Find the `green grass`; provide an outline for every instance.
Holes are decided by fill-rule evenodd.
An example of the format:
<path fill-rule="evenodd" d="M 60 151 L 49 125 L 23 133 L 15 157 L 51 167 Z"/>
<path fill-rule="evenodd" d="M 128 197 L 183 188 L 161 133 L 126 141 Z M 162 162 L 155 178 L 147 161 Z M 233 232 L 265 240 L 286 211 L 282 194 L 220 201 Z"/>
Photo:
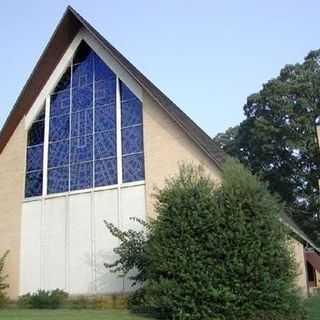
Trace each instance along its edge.
<path fill-rule="evenodd" d="M 109 310 L 105 311 L 85 310 L 66 310 L 60 309 L 62 310 L 0 310 L 0 320 L 101 320 L 139 320 L 147 320 L 148 318 L 143 317 L 131 314 L 127 311 Z"/>
<path fill-rule="evenodd" d="M 308 311 L 309 316 L 308 320 L 319 320 L 320 318 L 320 296 L 318 295 L 317 295 L 306 300 L 306 307 Z"/>
<path fill-rule="evenodd" d="M 25 310 L 14 309 L 10 310 L 4 310 L 0 311 L 0 320 L 69 320 L 136 320 L 143 320 L 152 319 L 139 316 L 135 315 L 123 310 L 108 310 L 104 311 L 90 310 L 70 310 L 66 309 L 54 310 Z M 307 299 L 305 304 L 308 311 L 309 316 L 308 320 L 320 320 L 320 296 L 314 296 L 314 297 Z"/>

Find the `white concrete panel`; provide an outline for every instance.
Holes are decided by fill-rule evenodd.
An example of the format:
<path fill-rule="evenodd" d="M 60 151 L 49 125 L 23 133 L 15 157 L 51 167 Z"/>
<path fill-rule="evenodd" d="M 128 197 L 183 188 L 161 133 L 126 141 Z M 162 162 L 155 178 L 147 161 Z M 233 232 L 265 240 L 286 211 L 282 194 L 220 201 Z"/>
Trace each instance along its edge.
<path fill-rule="evenodd" d="M 27 202 L 23 204 L 21 239 L 21 284 L 20 293 L 33 292 L 41 288 L 49 290 L 59 288 L 75 294 L 113 293 L 133 290 L 128 277 L 124 279 L 106 269 L 103 263 L 111 263 L 117 258 L 113 251 L 119 244 L 118 240 L 110 234 L 104 223 L 104 219 L 123 229 L 133 229 L 138 230 L 142 228 L 138 223 L 131 221 L 129 217 L 137 217 L 145 219 L 145 193 L 144 185 L 126 187 L 121 189 L 109 189 L 86 193 L 60 196 L 37 201 Z"/>
<path fill-rule="evenodd" d="M 69 275 L 69 292 L 72 294 L 79 294 L 92 293 L 93 280 L 92 255 L 91 226 L 91 193 L 83 193 L 85 194 L 72 195 L 69 199 Z"/>
<path fill-rule="evenodd" d="M 138 223 L 131 220 L 130 218 L 134 217 L 139 218 L 144 220 L 146 219 L 145 206 L 145 185 L 140 185 L 136 186 L 126 187 L 121 189 L 121 197 L 120 216 L 122 228 L 125 230 L 130 229 L 141 230 L 141 225 Z"/>
<path fill-rule="evenodd" d="M 143 220 L 146 220 L 145 188 L 144 184 L 139 186 L 135 186 L 127 187 L 121 189 L 120 204 L 120 215 L 121 223 L 123 230 L 133 229 L 138 231 L 144 228 L 139 224 L 140 223 L 131 220 L 132 217 L 139 218 Z M 124 280 L 124 291 L 130 291 L 135 289 L 132 286 L 132 281 L 128 278 L 133 275 L 135 271 L 132 271 Z"/>
<path fill-rule="evenodd" d="M 66 197 L 57 197 L 45 201 L 45 223 L 44 227 L 45 251 L 44 255 L 45 257 L 44 268 L 45 288 L 48 290 L 61 289 L 66 290 L 66 224 L 67 210 Z"/>
<path fill-rule="evenodd" d="M 22 207 L 21 236 L 21 245 L 20 286 L 20 294 L 24 294 L 30 292 L 34 292 L 41 288 L 41 223 L 42 203 L 41 200 L 35 201 L 24 203 Z"/>
<path fill-rule="evenodd" d="M 112 263 L 116 257 L 112 250 L 120 244 L 114 236 L 112 236 L 106 227 L 104 221 L 105 220 L 118 226 L 118 189 L 113 189 L 111 190 L 106 190 L 98 192 L 95 192 L 94 214 L 95 228 L 94 227 L 95 235 L 95 281 L 96 285 L 95 288 L 98 293 L 113 292 L 119 292 L 123 290 L 123 279 L 121 279 L 115 274 L 110 272 L 104 265 L 104 263 Z"/>

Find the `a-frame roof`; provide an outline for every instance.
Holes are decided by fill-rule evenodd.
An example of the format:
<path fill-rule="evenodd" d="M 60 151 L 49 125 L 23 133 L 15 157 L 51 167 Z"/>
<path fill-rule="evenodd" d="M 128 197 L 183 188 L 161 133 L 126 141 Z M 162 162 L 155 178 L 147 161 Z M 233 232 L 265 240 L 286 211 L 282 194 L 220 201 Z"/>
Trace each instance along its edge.
<path fill-rule="evenodd" d="M 27 113 L 64 53 L 81 28 L 85 28 L 113 57 L 162 108 L 184 131 L 215 163 L 220 169 L 226 157 L 225 154 L 201 128 L 197 125 L 176 105 L 149 80 L 138 70 L 94 28 L 70 6 L 68 6 L 54 33 L 51 38 L 17 100 L 0 133 L 0 154 L 3 150 L 20 121 Z"/>

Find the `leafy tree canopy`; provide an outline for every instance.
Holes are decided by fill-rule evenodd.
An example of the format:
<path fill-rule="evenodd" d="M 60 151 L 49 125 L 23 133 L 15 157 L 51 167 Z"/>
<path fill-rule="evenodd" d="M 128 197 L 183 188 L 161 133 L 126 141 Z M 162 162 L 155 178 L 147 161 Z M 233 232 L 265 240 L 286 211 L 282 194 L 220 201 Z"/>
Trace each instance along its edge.
<path fill-rule="evenodd" d="M 234 156 L 269 183 L 271 190 L 278 193 L 287 204 L 294 219 L 314 240 L 320 242 L 320 211 L 318 182 L 320 169 L 319 149 L 316 141 L 315 120 L 320 114 L 320 49 L 309 53 L 302 63 L 284 66 L 278 77 L 267 82 L 259 92 L 248 97 L 244 107 L 245 119 L 240 125 L 234 128 L 230 128 L 223 134 L 219 134 L 213 139 L 227 152 Z"/>

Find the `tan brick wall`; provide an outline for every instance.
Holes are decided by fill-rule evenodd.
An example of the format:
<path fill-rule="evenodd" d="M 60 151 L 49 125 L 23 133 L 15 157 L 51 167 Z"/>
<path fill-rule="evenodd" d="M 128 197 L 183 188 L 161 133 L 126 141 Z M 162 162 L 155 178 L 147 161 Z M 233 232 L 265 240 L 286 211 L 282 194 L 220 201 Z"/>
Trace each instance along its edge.
<path fill-rule="evenodd" d="M 144 92 L 143 103 L 144 139 L 146 186 L 146 203 L 148 216 L 154 218 L 155 214 L 153 207 L 154 199 L 152 196 L 155 187 L 162 188 L 165 179 L 177 173 L 180 163 L 187 162 L 196 165 L 201 164 L 216 182 L 221 181 L 221 173 L 209 158 L 183 131 L 163 110 L 148 94 Z"/>
<path fill-rule="evenodd" d="M 16 298 L 19 290 L 19 266 L 20 254 L 19 250 L 20 246 L 20 228 L 21 214 L 23 191 L 25 163 L 25 153 L 26 137 L 24 127 L 24 121 L 22 121 L 15 131 L 9 142 L 0 155 L 0 256 L 7 250 L 10 250 L 6 266 L 6 271 L 9 275 L 9 281 L 10 287 L 8 291 L 11 298 Z"/>
<path fill-rule="evenodd" d="M 303 296 L 307 296 L 308 292 L 307 287 L 307 277 L 305 264 L 304 253 L 304 248 L 303 244 L 298 241 L 297 240 L 292 238 L 290 241 L 290 245 L 292 248 L 294 256 L 296 261 L 297 267 L 297 277 L 296 282 L 299 289 L 300 289 Z"/>

